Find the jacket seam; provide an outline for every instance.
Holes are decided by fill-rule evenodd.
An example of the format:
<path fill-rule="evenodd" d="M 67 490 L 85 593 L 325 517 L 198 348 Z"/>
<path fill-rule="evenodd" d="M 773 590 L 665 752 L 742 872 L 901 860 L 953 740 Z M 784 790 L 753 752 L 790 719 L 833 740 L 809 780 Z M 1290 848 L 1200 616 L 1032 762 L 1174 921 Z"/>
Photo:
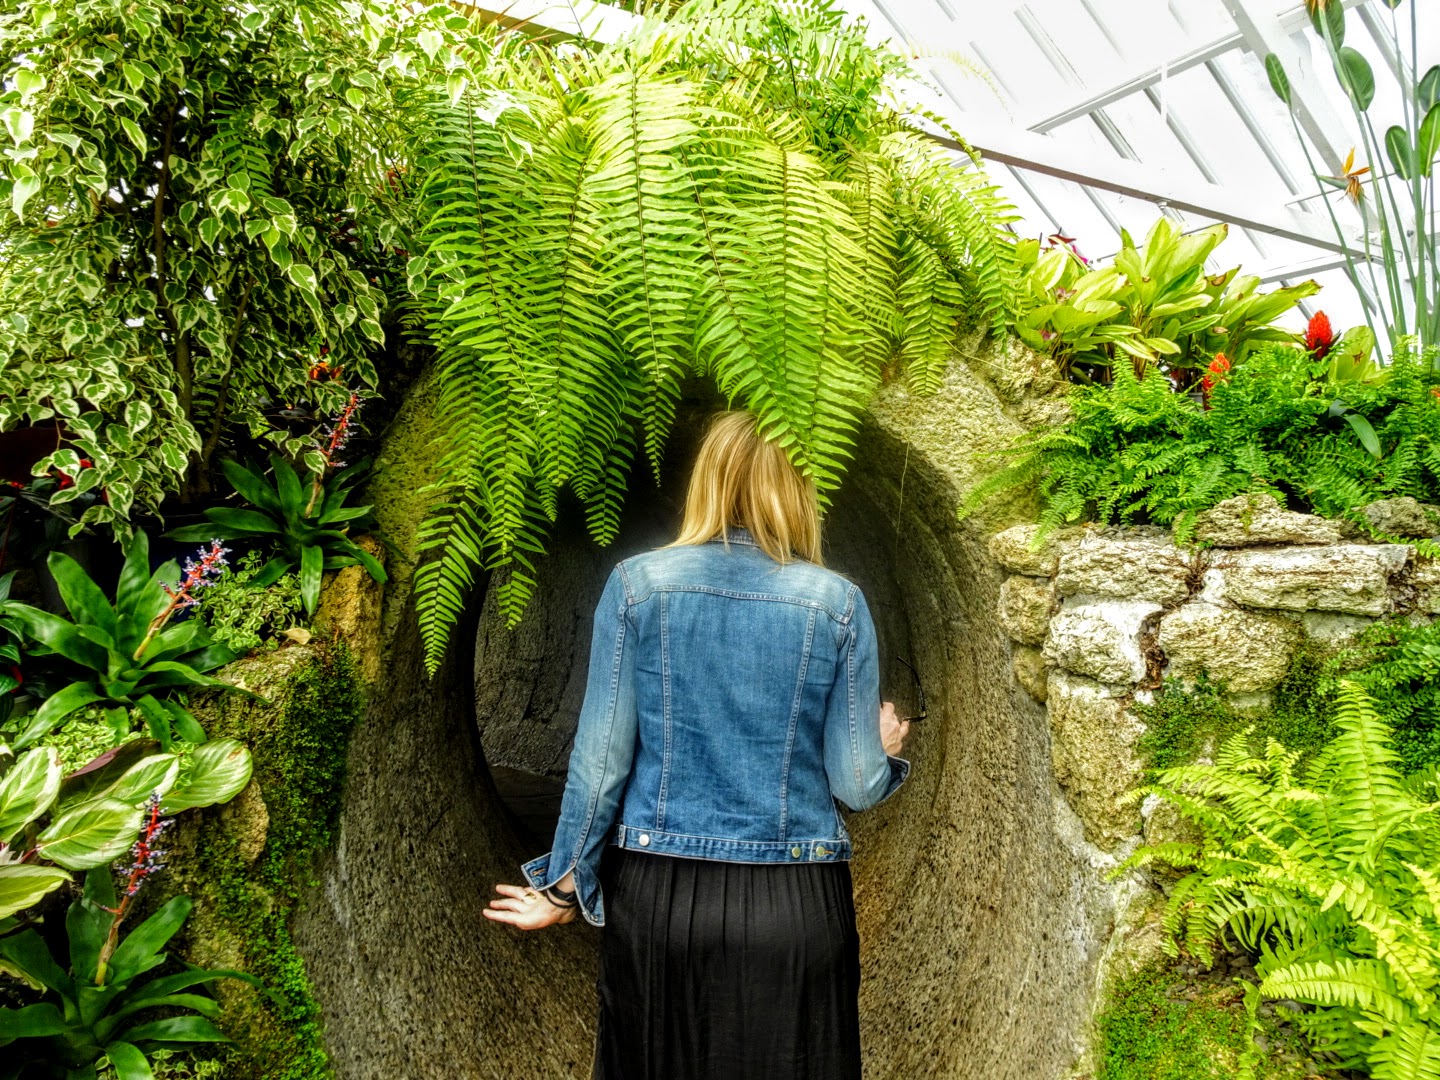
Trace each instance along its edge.
<path fill-rule="evenodd" d="M 621 822 L 616 827 L 617 835 L 620 830 L 627 832 L 646 833 L 668 838 L 702 840 L 753 847 L 767 847 L 779 849 L 796 844 L 828 844 L 838 841 L 851 842 L 848 836 L 795 838 L 783 840 L 748 840 L 699 834 L 672 832 L 661 829 L 635 825 Z"/>
<path fill-rule="evenodd" d="M 671 685 L 668 622 L 668 596 L 661 593 L 660 610 L 662 712 L 662 769 L 656 808 L 656 829 L 663 829 L 671 759 L 672 740 Z"/>
<path fill-rule="evenodd" d="M 782 841 L 786 838 L 788 826 L 788 776 L 792 758 L 794 743 L 812 649 L 817 612 L 812 609 L 807 624 L 807 633 L 788 725 L 782 769 L 780 792 L 780 803 L 779 836 Z"/>
<path fill-rule="evenodd" d="M 848 611 L 853 609 L 853 604 L 847 609 L 847 613 L 843 614 L 824 602 L 791 595 L 738 591 L 703 585 L 652 584 L 647 584 L 648 592 L 643 596 L 631 602 L 639 603 L 653 594 L 683 592 L 708 594 L 748 600 L 769 601 L 789 604 L 823 611 L 832 618 L 842 623 L 848 621 Z"/>
<path fill-rule="evenodd" d="M 576 844 L 571 858 L 577 863 L 581 860 L 588 839 L 592 830 L 601 792 L 605 787 L 611 760 L 608 750 L 613 733 L 618 701 L 619 680 L 628 625 L 627 611 L 622 608 L 612 662 L 611 680 L 603 745 L 606 749 L 601 756 L 600 778 L 591 791 L 584 823 L 578 833 Z M 624 576 L 622 571 L 621 578 L 623 586 Z"/>

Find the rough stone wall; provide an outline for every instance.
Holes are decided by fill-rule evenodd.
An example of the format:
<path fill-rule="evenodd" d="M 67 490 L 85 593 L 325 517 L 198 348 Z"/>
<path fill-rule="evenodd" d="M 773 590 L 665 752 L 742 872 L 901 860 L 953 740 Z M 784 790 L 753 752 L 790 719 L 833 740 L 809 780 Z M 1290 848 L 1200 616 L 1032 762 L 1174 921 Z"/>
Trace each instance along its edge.
<path fill-rule="evenodd" d="M 1053 373 L 1023 349 L 966 348 L 934 397 L 915 397 L 896 384 L 881 391 L 856 439 L 860 449 L 827 519 L 828 564 L 861 582 L 877 616 L 887 693 L 908 708 L 913 692 L 898 655 L 919 668 L 932 712 L 907 749 L 916 766 L 905 791 L 876 811 L 854 816 L 856 890 L 863 945 L 862 1024 L 869 1079 L 1059 1080 L 1079 1059 L 1118 929 L 1136 916 L 1139 884 L 1105 876 L 1139 840 L 1140 811 L 1120 799 L 1137 778 L 1139 722 L 1129 707 L 1170 673 L 1185 677 L 1205 667 L 1245 695 L 1265 694 L 1302 638 L 1341 639 L 1384 613 L 1440 611 L 1440 572 L 1406 545 L 1357 542 L 1337 526 L 1259 502 L 1224 506 L 1199 524 L 1206 550 L 1180 549 L 1163 530 L 1076 530 L 1035 548 L 1030 531 L 1005 528 L 1034 517 L 1025 493 L 961 523 L 954 511 L 990 466 L 981 456 L 1037 422 L 1063 419 L 1062 391 Z M 483 922 L 479 913 L 495 881 L 515 880 L 517 863 L 537 851 L 495 789 L 492 764 L 556 780 L 563 770 L 593 604 L 613 560 L 663 537 L 678 507 L 675 489 L 632 488 L 635 516 L 613 550 L 598 554 L 562 530 L 529 621 L 512 633 L 486 611 L 483 581 L 437 678 L 423 674 L 410 586 L 425 483 L 433 474 L 432 383 L 422 378 L 401 410 L 381 455 L 374 489 L 384 534 L 399 546 L 380 620 L 365 631 L 379 655 L 366 718 L 354 735 L 341 839 L 295 932 L 326 1019 L 327 1036 L 340 1080 L 586 1077 L 593 1034 L 594 932 L 581 925 L 529 936 Z M 674 446 L 675 461 L 689 458 L 685 425 Z M 1387 529 L 1414 509 L 1391 506 Z"/>
<path fill-rule="evenodd" d="M 1339 523 L 1281 509 L 1269 496 L 1238 496 L 1201 516 L 1195 533 L 1205 546 L 1181 547 L 1163 530 L 1083 528 L 1064 532 L 1037 543 L 1037 526 L 1019 525 L 999 533 L 989 542 L 992 555 L 1011 575 L 1002 586 L 996 616 L 1013 641 L 1013 670 L 1017 684 L 1047 706 L 1054 774 L 1092 844 L 1107 851 L 1129 850 L 1142 830 L 1142 807 L 1123 797 L 1141 778 L 1135 743 L 1145 730 L 1130 706 L 1149 700 L 1167 676 L 1191 683 L 1203 673 L 1221 682 L 1238 705 L 1263 707 L 1306 639 L 1326 648 L 1345 643 L 1381 616 L 1427 617 L 1440 611 L 1440 565 L 1405 543 L 1374 543 Z M 1406 498 L 1364 508 L 1393 535 L 1431 538 L 1440 532 L 1440 514 Z"/>

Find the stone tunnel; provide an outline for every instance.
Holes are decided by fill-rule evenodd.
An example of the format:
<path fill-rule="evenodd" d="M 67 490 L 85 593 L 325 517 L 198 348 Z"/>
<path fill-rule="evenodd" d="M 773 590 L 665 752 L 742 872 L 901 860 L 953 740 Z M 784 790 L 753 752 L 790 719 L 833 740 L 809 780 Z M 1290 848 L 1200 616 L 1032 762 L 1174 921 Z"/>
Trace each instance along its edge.
<path fill-rule="evenodd" d="M 864 977 L 860 1004 L 867 1078 L 932 1077 L 954 1080 L 1061 1080 L 1081 1053 L 1094 1002 L 1100 963 L 1114 929 L 1117 893 L 1053 779 L 1046 710 L 1015 684 L 1008 643 L 994 616 L 1002 573 L 986 552 L 986 536 L 1026 508 L 1013 506 L 960 522 L 955 510 L 982 467 L 976 453 L 1008 443 L 1048 402 L 1046 381 L 1001 346 L 954 363 L 938 395 L 921 398 L 889 386 L 865 416 L 856 457 L 826 519 L 826 564 L 862 584 L 875 616 L 882 649 L 882 690 L 904 711 L 916 705 L 914 681 L 899 656 L 919 670 L 930 718 L 914 727 L 905 753 L 915 766 L 903 792 L 874 811 L 850 816 Z M 637 473 L 617 543 L 600 550 L 562 516 L 525 621 L 506 630 L 479 587 L 435 679 L 425 677 L 407 574 L 397 574 L 386 591 L 383 670 L 352 746 L 340 840 L 294 932 L 326 1017 L 327 1043 L 343 1080 L 447 1078 L 580 1078 L 590 1076 L 597 931 L 579 923 L 530 936 L 486 922 L 480 914 L 496 881 L 518 882 L 518 863 L 547 849 L 583 684 L 591 613 L 609 567 L 672 536 L 702 411 L 699 403 L 679 420 L 661 487 Z M 379 461 L 372 496 L 392 537 L 411 529 L 433 391 L 423 382 L 401 411 Z"/>

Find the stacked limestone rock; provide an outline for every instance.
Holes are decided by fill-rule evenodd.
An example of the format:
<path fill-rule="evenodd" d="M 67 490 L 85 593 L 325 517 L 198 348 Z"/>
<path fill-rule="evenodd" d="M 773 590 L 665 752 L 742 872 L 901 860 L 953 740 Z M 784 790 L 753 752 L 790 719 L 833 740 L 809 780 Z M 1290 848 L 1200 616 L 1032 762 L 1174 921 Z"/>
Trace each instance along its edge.
<path fill-rule="evenodd" d="M 1000 623 L 1015 642 L 1014 671 L 1020 685 L 1048 708 L 1054 775 L 1084 825 L 1087 840 L 1109 851 L 1138 834 L 1141 810 L 1123 797 L 1141 778 L 1135 744 L 1145 728 L 1129 706 L 1147 699 L 1169 676 L 1191 681 L 1203 672 L 1222 683 L 1238 704 L 1263 705 L 1268 692 L 1282 680 L 1298 647 L 1307 638 L 1329 646 L 1345 642 L 1381 615 L 1440 615 L 1440 562 L 1424 558 L 1408 544 L 1368 542 L 1342 523 L 1284 510 L 1270 496 L 1241 496 L 1216 506 L 1197 522 L 1194 546 L 1179 546 L 1165 529 L 1072 529 L 1035 544 L 1038 526 L 1024 524 L 997 534 L 990 543 L 991 555 L 1013 575 L 1003 583 L 999 608 Z M 1363 511 L 1381 533 L 1403 539 L 1440 536 L 1440 508 L 1397 498 L 1374 504 Z"/>

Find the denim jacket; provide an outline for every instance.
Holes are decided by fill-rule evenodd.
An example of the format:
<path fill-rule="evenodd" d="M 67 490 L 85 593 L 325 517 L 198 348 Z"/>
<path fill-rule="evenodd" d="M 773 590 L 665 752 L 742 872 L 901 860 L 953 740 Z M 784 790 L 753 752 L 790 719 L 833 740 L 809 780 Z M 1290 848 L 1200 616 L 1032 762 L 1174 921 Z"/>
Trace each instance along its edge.
<path fill-rule="evenodd" d="M 858 586 L 808 561 L 778 564 L 760 549 L 746 530 L 731 528 L 728 541 L 659 549 L 620 562 L 607 581 L 595 613 L 587 683 L 552 851 L 522 866 L 526 879 L 537 889 L 547 888 L 572 871 L 583 916 L 597 927 L 605 922 L 598 871 L 605 843 L 670 855 L 747 863 L 784 864 L 850 859 L 852 845 L 836 800 L 855 811 L 874 806 L 894 793 L 909 772 L 909 762 L 886 755 L 880 737 L 877 645 L 872 619 Z"/>

